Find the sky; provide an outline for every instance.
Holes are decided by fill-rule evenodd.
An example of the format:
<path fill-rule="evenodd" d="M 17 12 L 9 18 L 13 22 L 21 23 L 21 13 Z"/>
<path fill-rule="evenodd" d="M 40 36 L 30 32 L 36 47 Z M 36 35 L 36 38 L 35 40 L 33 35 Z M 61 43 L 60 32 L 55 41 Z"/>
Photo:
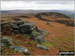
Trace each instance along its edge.
<path fill-rule="evenodd" d="M 18 1 L 1 1 L 1 10 L 74 10 L 74 0 L 59 0 L 61 1 L 57 0 L 44 0 L 46 1 L 42 0 L 37 0 L 39 1 L 33 0 L 29 1 L 29 0 L 28 1 L 20 0 Z"/>

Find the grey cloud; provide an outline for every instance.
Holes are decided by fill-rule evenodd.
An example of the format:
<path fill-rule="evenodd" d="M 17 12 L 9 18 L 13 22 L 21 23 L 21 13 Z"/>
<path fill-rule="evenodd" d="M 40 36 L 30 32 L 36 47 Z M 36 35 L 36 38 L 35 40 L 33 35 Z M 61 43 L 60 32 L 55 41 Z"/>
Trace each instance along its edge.
<path fill-rule="evenodd" d="M 66 9 L 66 10 L 73 10 L 74 8 L 73 8 L 74 3 L 73 2 L 72 0 L 69 1 L 69 0 L 62 1 L 62 0 L 61 1 L 58 1 L 58 0 L 49 0 L 49 1 L 48 0 L 42 1 L 41 0 L 40 1 L 39 0 L 38 1 L 34 1 L 34 0 L 32 1 L 32 0 L 30 1 L 28 0 L 26 1 L 26 0 L 23 1 L 21 0 L 20 1 L 14 1 L 13 0 L 9 2 L 9 1 L 2 1 L 1 5 L 2 4 L 1 9 L 5 10 L 6 8 L 7 10 L 11 10 L 11 9 Z M 49 4 L 48 6 L 47 4 Z M 51 7 L 48 7 L 51 6 Z M 18 3 L 16 4 L 16 3 Z M 15 4 L 13 5 L 13 4 Z M 14 5 L 16 5 L 14 6 Z M 12 1 L 13 1 L 13 2 Z M 11 3 L 12 2 L 12 3 Z M 67 5 L 66 5 L 67 4 Z M 10 6 L 9 6 L 10 5 Z"/>
<path fill-rule="evenodd" d="M 40 4 L 71 4 L 75 2 L 71 1 L 38 1 L 35 3 Z"/>
<path fill-rule="evenodd" d="M 1 1 L 75 1 L 73 0 L 0 0 Z"/>

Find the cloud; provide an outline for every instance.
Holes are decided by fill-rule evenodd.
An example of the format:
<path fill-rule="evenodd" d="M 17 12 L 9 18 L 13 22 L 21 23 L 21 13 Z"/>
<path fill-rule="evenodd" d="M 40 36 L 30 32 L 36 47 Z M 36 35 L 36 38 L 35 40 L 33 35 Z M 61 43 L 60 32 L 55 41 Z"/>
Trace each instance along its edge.
<path fill-rule="evenodd" d="M 3 1 L 46 1 L 44 0 L 0 0 Z M 73 0 L 45 0 L 48 1 L 75 1 Z"/>
<path fill-rule="evenodd" d="M 1 10 L 13 10 L 17 9 L 26 10 L 32 9 L 33 10 L 53 10 L 51 9 L 56 10 L 74 10 L 74 1 L 1 1 Z"/>
<path fill-rule="evenodd" d="M 68 0 L 69 1 L 64 0 L 66 1 L 59 0 L 61 1 L 56 0 L 58 1 L 37 1 L 37 4 L 70 4 L 74 3 L 74 1 L 70 1 Z"/>

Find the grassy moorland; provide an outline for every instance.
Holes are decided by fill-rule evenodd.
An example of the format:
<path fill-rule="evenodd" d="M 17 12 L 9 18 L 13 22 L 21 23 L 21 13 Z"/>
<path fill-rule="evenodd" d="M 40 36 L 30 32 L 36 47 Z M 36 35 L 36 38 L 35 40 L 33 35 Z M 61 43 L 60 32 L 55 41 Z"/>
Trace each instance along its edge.
<path fill-rule="evenodd" d="M 31 55 L 56 55 L 60 52 L 58 51 L 74 51 L 74 20 L 69 18 L 64 17 L 60 17 L 59 18 L 60 14 L 56 17 L 56 14 L 49 15 L 51 14 L 45 15 L 39 15 L 43 18 L 42 19 L 35 16 L 36 15 L 38 14 L 32 14 L 28 15 L 29 14 L 25 15 L 21 15 L 17 16 L 19 15 L 13 16 L 10 17 L 8 14 L 9 17 L 3 17 L 0 19 L 1 21 L 1 23 L 13 22 L 15 17 L 16 18 L 17 18 L 21 20 L 25 21 L 25 20 L 30 22 L 34 22 L 36 26 L 40 29 L 43 29 L 48 32 L 48 34 L 44 36 L 45 40 L 42 45 L 48 47 L 49 51 L 36 48 L 37 42 L 35 42 L 31 40 L 29 40 L 29 37 L 31 36 L 27 35 L 17 34 L 12 34 L 8 32 L 10 31 L 5 31 L 5 35 L 3 32 L 1 32 L 2 36 L 6 36 L 6 37 L 14 39 L 13 40 L 13 41 L 12 45 L 15 46 L 23 46 L 27 47 Z M 8 55 L 24 55 L 22 53 L 14 52 L 14 50 L 10 49 L 7 47 L 1 47 L 5 50 L 2 51 L 2 55 L 3 53 L 4 55 L 7 54 L 8 51 Z M 13 42 L 15 42 L 20 42 L 17 44 Z M 49 22 L 49 24 L 46 23 Z M 24 17 L 27 16 L 29 17 Z"/>

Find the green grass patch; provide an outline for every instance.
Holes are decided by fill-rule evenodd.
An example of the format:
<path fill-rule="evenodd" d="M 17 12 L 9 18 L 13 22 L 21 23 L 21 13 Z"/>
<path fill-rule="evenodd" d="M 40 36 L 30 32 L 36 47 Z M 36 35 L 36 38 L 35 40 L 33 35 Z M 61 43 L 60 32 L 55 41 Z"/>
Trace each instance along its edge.
<path fill-rule="evenodd" d="M 9 52 L 14 52 L 16 50 L 12 49 L 8 49 Z"/>
<path fill-rule="evenodd" d="M 51 46 L 55 46 L 47 40 L 44 40 L 44 43 L 42 45 L 47 47 Z"/>
<path fill-rule="evenodd" d="M 2 52 L 1 55 L 4 56 L 8 56 L 8 52 Z"/>
<path fill-rule="evenodd" d="M 28 48 L 33 52 L 35 51 L 31 48 L 33 47 Z"/>
<path fill-rule="evenodd" d="M 1 48 L 5 49 L 9 49 L 8 46 L 2 46 Z"/>

